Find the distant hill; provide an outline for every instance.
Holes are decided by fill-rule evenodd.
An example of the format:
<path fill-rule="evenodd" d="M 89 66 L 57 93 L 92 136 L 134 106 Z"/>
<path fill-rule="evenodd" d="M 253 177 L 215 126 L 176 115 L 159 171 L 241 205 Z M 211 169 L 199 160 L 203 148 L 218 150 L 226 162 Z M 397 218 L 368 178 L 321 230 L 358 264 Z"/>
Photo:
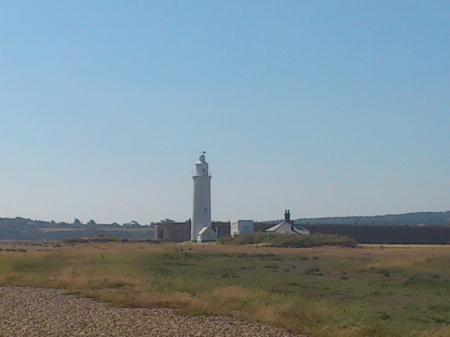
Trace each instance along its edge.
<path fill-rule="evenodd" d="M 393 215 L 367 216 L 334 217 L 322 218 L 306 218 L 294 220 L 295 223 L 301 225 L 312 224 L 316 225 L 321 224 L 336 224 L 359 225 L 379 225 L 400 226 L 404 225 L 435 226 L 450 226 L 450 211 L 445 212 L 421 212 L 402 214 Z"/>
<path fill-rule="evenodd" d="M 70 238 L 78 238 L 102 236 L 109 237 L 117 237 L 123 239 L 147 239 L 151 240 L 154 239 L 154 229 L 152 225 L 140 225 L 136 222 L 132 221 L 121 226 L 116 223 L 110 224 L 96 224 L 92 219 L 86 224 L 82 224 L 79 220 L 75 219 L 73 223 L 69 223 L 61 222 L 34 220 L 18 217 L 14 218 L 0 218 L 0 240 L 62 240 Z"/>
<path fill-rule="evenodd" d="M 98 224 L 91 220 L 85 225 L 76 219 L 71 223 L 48 221 L 26 219 L 18 217 L 14 218 L 0 218 L 0 240 L 62 240 L 70 238 L 78 238 L 102 236 L 113 237 L 124 239 L 154 240 L 155 232 L 153 224 L 147 225 L 141 225 L 134 221 L 120 225 L 116 223 L 110 224 Z M 294 220 L 295 224 L 304 225 L 345 225 L 368 226 L 429 226 L 450 227 L 450 211 L 445 212 L 422 212 L 393 215 L 371 216 L 334 217 L 322 218 L 306 218 Z M 265 221 L 261 222 L 255 222 L 255 230 L 264 230 L 271 226 L 279 221 Z M 215 221 L 215 225 L 224 233 L 229 233 L 229 222 L 220 223 Z"/>

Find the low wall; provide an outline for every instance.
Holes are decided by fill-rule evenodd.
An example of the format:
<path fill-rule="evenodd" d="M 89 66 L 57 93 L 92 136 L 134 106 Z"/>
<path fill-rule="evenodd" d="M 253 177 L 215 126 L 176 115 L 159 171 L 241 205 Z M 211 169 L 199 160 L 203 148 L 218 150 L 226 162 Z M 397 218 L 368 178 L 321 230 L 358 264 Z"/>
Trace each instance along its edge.
<path fill-rule="evenodd" d="M 450 227 L 424 226 L 380 226 L 358 225 L 301 225 L 306 228 L 313 234 L 317 233 L 330 234 L 336 234 L 348 236 L 354 238 L 358 243 L 381 244 L 446 244 L 450 242 Z"/>

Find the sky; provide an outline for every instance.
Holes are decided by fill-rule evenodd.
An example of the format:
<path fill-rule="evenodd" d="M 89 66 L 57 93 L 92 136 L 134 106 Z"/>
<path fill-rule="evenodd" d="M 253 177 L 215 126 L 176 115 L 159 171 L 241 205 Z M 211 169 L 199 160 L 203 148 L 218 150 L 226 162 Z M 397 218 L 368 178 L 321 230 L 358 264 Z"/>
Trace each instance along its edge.
<path fill-rule="evenodd" d="M 253 219 L 258 220 L 280 219 L 287 208 L 294 218 L 388 214 L 450 210 L 450 1 L 357 1 L 189 0 L 175 1 L 57 0 L 53 1 L 2 0 L 0 6 L 0 216 L 72 222 L 74 218 L 101 223 L 138 221 L 141 225 L 167 218 L 183 222 L 192 217 L 192 172 L 201 150 L 210 164 L 213 220 Z"/>

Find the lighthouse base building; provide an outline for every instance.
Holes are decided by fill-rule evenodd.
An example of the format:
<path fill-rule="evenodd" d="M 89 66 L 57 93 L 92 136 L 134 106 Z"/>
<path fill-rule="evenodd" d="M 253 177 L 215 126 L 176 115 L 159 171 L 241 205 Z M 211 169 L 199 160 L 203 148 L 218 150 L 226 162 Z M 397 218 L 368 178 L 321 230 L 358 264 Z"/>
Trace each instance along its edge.
<path fill-rule="evenodd" d="M 215 229 L 210 226 L 211 227 L 203 227 L 199 232 L 197 235 L 197 240 L 195 241 L 199 243 L 204 242 L 208 242 L 217 241 L 218 237 L 218 233 L 216 229 Z"/>

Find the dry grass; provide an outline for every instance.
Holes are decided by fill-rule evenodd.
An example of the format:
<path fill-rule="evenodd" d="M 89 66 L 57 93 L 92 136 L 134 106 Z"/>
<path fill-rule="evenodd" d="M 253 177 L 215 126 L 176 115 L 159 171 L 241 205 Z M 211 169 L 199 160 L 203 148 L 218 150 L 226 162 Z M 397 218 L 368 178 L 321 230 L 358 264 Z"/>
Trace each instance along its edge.
<path fill-rule="evenodd" d="M 448 326 L 444 326 L 436 330 L 428 331 L 423 332 L 420 336 L 421 337 L 446 337 L 450 336 L 450 327 Z"/>
<path fill-rule="evenodd" d="M 365 245 L 355 249 L 328 247 L 297 249 L 248 246 L 220 246 L 212 244 L 197 245 L 188 243 L 155 245 L 141 244 L 103 243 L 105 244 L 49 246 L 0 245 L 0 284 L 57 288 L 82 297 L 88 297 L 126 307 L 169 307 L 190 315 L 213 314 L 226 315 L 271 324 L 292 331 L 319 337 L 330 336 L 353 337 L 418 336 L 449 336 L 450 310 L 450 270 L 442 267 L 450 264 L 450 246 L 373 246 Z"/>

